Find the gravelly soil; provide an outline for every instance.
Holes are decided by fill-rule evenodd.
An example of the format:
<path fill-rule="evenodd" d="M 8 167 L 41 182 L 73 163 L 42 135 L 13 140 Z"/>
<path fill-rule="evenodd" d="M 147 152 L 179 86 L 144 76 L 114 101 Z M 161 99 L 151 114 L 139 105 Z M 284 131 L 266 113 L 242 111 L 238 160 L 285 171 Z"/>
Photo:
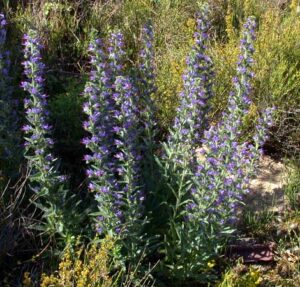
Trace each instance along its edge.
<path fill-rule="evenodd" d="M 260 161 L 258 175 L 256 178 L 251 181 L 250 188 L 250 192 L 246 199 L 247 207 L 255 211 L 259 211 L 266 210 L 266 207 L 270 211 L 282 211 L 286 203 L 284 195 L 283 189 L 285 185 L 288 172 L 287 167 L 280 161 L 276 161 L 269 156 L 263 156 Z"/>

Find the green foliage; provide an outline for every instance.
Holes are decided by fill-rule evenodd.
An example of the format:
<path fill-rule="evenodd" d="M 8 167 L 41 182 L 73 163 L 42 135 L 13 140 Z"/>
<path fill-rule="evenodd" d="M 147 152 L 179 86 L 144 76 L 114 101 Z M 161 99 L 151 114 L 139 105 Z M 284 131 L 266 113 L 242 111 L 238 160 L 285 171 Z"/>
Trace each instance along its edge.
<path fill-rule="evenodd" d="M 216 279 L 216 271 L 208 264 L 216 259 L 220 251 L 224 249 L 226 242 L 225 238 L 231 234 L 232 230 L 226 227 L 220 232 L 223 234 L 217 234 L 219 229 L 218 223 L 211 220 L 209 212 L 203 212 L 200 216 L 201 222 L 189 220 L 189 211 L 186 206 L 191 202 L 189 194 L 191 188 L 195 183 L 193 178 L 193 174 L 189 167 L 189 159 L 190 154 L 185 154 L 185 158 L 178 163 L 175 159 L 184 152 L 183 149 L 177 150 L 164 144 L 163 146 L 166 157 L 162 160 L 157 159 L 158 167 L 161 173 L 161 178 L 155 191 L 158 197 L 157 201 L 162 203 L 155 212 L 159 216 L 158 226 L 163 229 L 156 230 L 164 237 L 163 245 L 159 248 L 159 252 L 164 258 L 159 266 L 163 274 L 171 280 L 172 284 L 180 284 L 187 279 L 193 279 L 202 282 L 211 282 Z M 207 207 L 207 202 L 203 199 L 198 208 L 206 211 Z"/>
<path fill-rule="evenodd" d="M 82 109 L 83 98 L 81 95 L 84 85 L 84 81 L 76 77 L 72 77 L 63 75 L 57 76 L 51 74 L 47 76 L 47 84 L 50 89 L 50 93 L 55 96 L 50 98 L 49 107 L 51 114 L 51 122 L 54 128 L 55 148 L 56 152 L 62 159 L 61 164 L 61 168 L 69 174 L 79 174 L 83 172 L 82 161 L 84 150 L 81 140 L 83 137 L 84 131 L 82 127 L 82 118 L 83 120 Z M 72 184 L 79 184 L 82 177 L 78 178 L 72 178 Z M 77 156 L 73 157 L 75 153 Z"/>
<path fill-rule="evenodd" d="M 273 212 L 268 210 L 264 210 L 256 212 L 252 210 L 247 210 L 247 207 L 245 207 L 242 215 L 241 216 L 239 230 L 245 234 L 246 234 L 253 237 L 263 239 L 265 240 L 270 239 L 271 235 L 270 233 L 274 230 L 273 226 L 275 217 Z"/>
<path fill-rule="evenodd" d="M 285 195 L 286 195 L 289 202 L 290 207 L 294 210 L 299 210 L 300 206 L 300 170 L 299 166 L 296 166 L 296 165 L 291 167 L 289 172 L 288 175 L 288 181 L 286 186 L 284 189 Z"/>
<path fill-rule="evenodd" d="M 82 51 L 86 50 L 85 41 L 82 41 L 80 34 L 81 28 L 80 24 L 81 22 L 80 17 L 83 17 L 80 12 L 80 3 L 73 1 L 58 1 L 35 1 L 29 5 L 20 2 L 15 6 L 10 7 L 11 15 L 11 19 L 16 25 L 17 29 L 23 33 L 29 29 L 37 29 L 41 34 L 45 35 L 45 45 L 50 48 L 46 58 L 54 64 L 64 64 L 69 69 L 80 68 L 80 64 L 75 62 L 80 60 Z"/>

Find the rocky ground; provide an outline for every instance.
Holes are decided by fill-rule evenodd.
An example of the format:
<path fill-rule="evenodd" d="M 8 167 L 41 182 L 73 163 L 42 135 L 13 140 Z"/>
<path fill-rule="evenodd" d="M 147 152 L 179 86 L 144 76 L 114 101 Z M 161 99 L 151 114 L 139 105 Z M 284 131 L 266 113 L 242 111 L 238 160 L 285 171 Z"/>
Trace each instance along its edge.
<path fill-rule="evenodd" d="M 280 161 L 276 161 L 269 156 L 263 156 L 260 161 L 258 175 L 256 178 L 251 181 L 250 188 L 250 192 L 246 199 L 247 206 L 250 210 L 259 212 L 265 210 L 276 212 L 282 212 L 284 208 L 287 203 L 284 194 L 284 188 L 289 171 L 286 165 L 285 165 Z"/>

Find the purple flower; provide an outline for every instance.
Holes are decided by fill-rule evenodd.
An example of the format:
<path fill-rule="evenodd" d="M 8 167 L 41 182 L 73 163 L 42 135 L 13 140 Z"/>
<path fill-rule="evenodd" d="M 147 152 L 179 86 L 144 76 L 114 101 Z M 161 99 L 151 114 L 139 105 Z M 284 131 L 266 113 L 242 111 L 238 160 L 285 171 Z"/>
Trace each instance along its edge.
<path fill-rule="evenodd" d="M 231 94 L 231 99 L 229 107 L 229 113 L 233 115 L 229 118 L 231 122 L 235 122 L 240 115 L 243 114 L 245 109 L 247 109 L 250 103 L 249 97 L 252 90 L 250 82 L 253 77 L 253 73 L 251 69 L 253 65 L 253 57 L 254 49 L 252 44 L 255 38 L 255 33 L 254 29 L 256 25 L 254 18 L 250 17 L 244 25 L 244 29 L 242 33 L 242 38 L 240 42 L 240 49 L 242 56 L 239 57 L 237 68 L 238 75 L 233 80 L 235 92 Z M 240 97 L 237 95 L 243 95 Z"/>
<path fill-rule="evenodd" d="M 139 70 L 140 74 L 137 81 L 139 84 L 140 103 L 140 110 L 141 121 L 143 122 L 144 136 L 145 140 L 144 153 L 152 153 L 152 149 L 155 144 L 156 125 L 155 114 L 156 108 L 154 103 L 152 99 L 152 95 L 156 92 L 157 89 L 155 85 L 155 70 L 154 66 L 155 60 L 153 41 L 154 39 L 153 26 L 149 23 L 143 27 L 142 32 L 142 48 L 140 52 L 140 61 Z"/>
<path fill-rule="evenodd" d="M 26 132 L 30 131 L 32 127 L 29 125 L 24 125 L 22 128 L 23 131 Z"/>
<path fill-rule="evenodd" d="M 233 179 L 229 178 L 226 178 L 224 182 L 225 186 L 229 186 L 233 184 Z"/>
<path fill-rule="evenodd" d="M 207 32 L 209 28 L 208 13 L 205 7 L 197 19 L 197 31 L 195 34 L 195 44 L 187 60 L 187 68 L 183 76 L 184 82 L 184 88 L 181 94 L 181 100 L 169 139 L 170 142 L 182 142 L 179 144 L 188 145 L 194 145 L 199 142 L 207 123 L 206 119 L 208 110 L 208 100 L 213 96 L 212 87 L 212 82 L 214 74 L 212 69 L 213 65 L 211 59 L 206 53 Z M 176 134 L 176 131 L 181 131 L 184 136 L 179 138 Z"/>
<path fill-rule="evenodd" d="M 124 155 L 121 151 L 119 154 L 118 152 L 115 156 L 115 158 L 119 159 L 120 161 L 124 161 Z"/>
<path fill-rule="evenodd" d="M 93 39 L 88 49 L 91 54 L 91 61 L 92 70 L 90 74 L 90 80 L 85 87 L 84 94 L 86 101 L 83 106 L 83 110 L 87 117 L 84 123 L 84 128 L 90 134 L 82 141 L 89 150 L 90 154 L 84 157 L 88 165 L 87 174 L 90 180 L 89 189 L 96 192 L 95 197 L 98 202 L 99 211 L 106 220 L 98 221 L 97 225 L 103 233 L 114 230 L 119 230 L 122 223 L 126 224 L 129 201 L 123 199 L 125 197 L 131 200 L 133 195 L 137 196 L 136 187 L 138 176 L 137 170 L 138 166 L 135 161 L 137 157 L 136 142 L 138 135 L 136 129 L 137 125 L 137 111 L 133 96 L 134 87 L 132 83 L 127 77 L 123 76 L 123 58 L 125 54 L 123 50 L 123 36 L 119 32 L 111 34 L 110 43 L 107 55 L 102 48 L 102 41 Z M 136 202 L 136 197 L 132 202 Z M 140 212 L 137 210 L 136 215 Z"/>
<path fill-rule="evenodd" d="M 139 134 L 138 130 L 139 126 L 138 115 L 138 111 L 134 97 L 135 96 L 131 81 L 128 77 L 122 76 L 116 77 L 115 85 L 117 97 L 116 98 L 116 105 L 119 109 L 121 115 L 117 118 L 118 128 L 115 128 L 116 134 L 120 147 L 123 152 L 115 154 L 118 161 L 117 163 L 122 171 L 120 174 L 126 183 L 123 189 L 127 190 L 127 195 L 133 202 L 138 198 L 138 194 L 140 170 L 139 164 L 140 152 L 138 144 L 138 138 Z M 122 161 L 127 162 L 126 167 L 123 167 Z"/>
<path fill-rule="evenodd" d="M 253 18 L 249 18 L 245 24 L 240 47 L 241 53 L 237 65 L 237 76 L 233 78 L 234 91 L 230 93 L 228 101 L 228 110 L 222 114 L 223 118 L 218 124 L 210 127 L 203 135 L 203 153 L 205 156 L 205 160 L 199 161 L 194 173 L 196 182 L 199 187 L 199 193 L 192 194 L 192 198 L 197 202 L 201 203 L 203 199 L 202 190 L 209 191 L 214 202 L 213 206 L 209 208 L 211 213 L 223 219 L 224 224 L 229 224 L 239 205 L 248 189 L 249 180 L 254 173 L 255 166 L 254 162 L 258 160 L 259 151 L 258 147 L 265 139 L 264 135 L 268 124 L 267 115 L 258 122 L 257 131 L 262 130 L 261 134 L 255 136 L 255 147 L 248 143 L 242 144 L 240 142 L 242 120 L 250 105 L 251 87 L 251 81 L 253 77 L 253 73 L 251 69 L 253 65 L 253 42 L 255 38 L 254 32 L 255 22 Z M 185 79 L 189 79 L 186 75 Z M 201 167 L 199 172 L 199 165 Z"/>
<path fill-rule="evenodd" d="M 109 187 L 105 186 L 103 186 L 100 188 L 100 192 L 108 194 L 110 190 Z"/>
<path fill-rule="evenodd" d="M 51 129 L 50 125 L 47 122 L 47 117 L 48 115 L 46 98 L 43 92 L 43 84 L 41 80 L 43 78 L 44 66 L 41 60 L 40 51 L 41 47 L 39 39 L 34 31 L 30 31 L 27 35 L 24 36 L 24 55 L 25 61 L 23 62 L 25 75 L 27 79 L 21 82 L 21 86 L 29 96 L 24 101 L 24 105 L 27 116 L 27 123 L 22 129 L 27 135 L 28 133 L 33 141 L 26 143 L 26 149 L 28 153 L 32 152 L 41 159 L 41 166 L 34 166 L 37 171 L 44 166 L 51 166 L 53 159 L 49 152 L 54 141 L 48 136 Z M 31 165 L 35 165 L 36 161 L 32 161 Z"/>
<path fill-rule="evenodd" d="M 61 205 L 65 197 L 63 185 L 67 178 L 58 174 L 55 164 L 55 160 L 51 152 L 53 141 L 50 136 L 51 128 L 48 122 L 47 98 L 43 92 L 44 87 L 43 82 L 44 65 L 41 61 L 41 50 L 42 46 L 38 37 L 35 31 L 30 30 L 24 37 L 23 46 L 24 44 L 24 56 L 25 60 L 23 63 L 26 79 L 21 83 L 21 87 L 23 88 L 27 95 L 24 101 L 24 107 L 26 114 L 26 123 L 22 129 L 25 134 L 25 156 L 27 159 L 30 172 L 29 178 L 31 188 L 37 195 L 37 207 L 46 213 L 42 217 L 50 217 L 48 222 L 56 222 L 58 213 L 60 222 L 65 219 L 60 217 L 63 214 Z M 56 229 L 50 232 L 62 232 Z"/>

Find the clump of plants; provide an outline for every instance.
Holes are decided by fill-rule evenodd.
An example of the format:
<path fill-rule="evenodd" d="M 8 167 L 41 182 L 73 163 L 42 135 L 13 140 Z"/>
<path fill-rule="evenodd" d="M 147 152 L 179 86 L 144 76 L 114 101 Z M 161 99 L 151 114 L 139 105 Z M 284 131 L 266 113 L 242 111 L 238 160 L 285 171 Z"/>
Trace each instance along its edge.
<path fill-rule="evenodd" d="M 87 173 L 90 179 L 89 186 L 99 204 L 99 211 L 95 217 L 97 229 L 100 234 L 122 234 L 124 242 L 120 244 L 132 257 L 141 253 L 136 247 L 145 246 L 148 230 L 159 236 L 157 252 L 163 255 L 161 267 L 170 277 L 179 279 L 196 278 L 203 281 L 208 274 L 206 266 L 208 262 L 215 259 L 234 230 L 236 209 L 242 202 L 243 196 L 248 190 L 249 179 L 255 174 L 256 163 L 260 155 L 260 148 L 266 137 L 267 126 L 271 124 L 271 109 L 266 110 L 258 121 L 253 142 L 240 143 L 243 116 L 248 113 L 250 104 L 251 82 L 253 75 L 251 69 L 253 62 L 255 21 L 252 17 L 247 20 L 241 40 L 241 53 L 238 61 L 237 76 L 233 79 L 234 89 L 229 98 L 228 111 L 224 112 L 222 121 L 215 125 L 209 127 L 207 118 L 210 100 L 213 95 L 213 86 L 214 76 L 212 59 L 205 53 L 208 42 L 208 29 L 207 8 L 203 8 L 198 20 L 194 46 L 187 60 L 187 68 L 183 76 L 184 84 L 176 117 L 166 142 L 157 143 L 151 134 L 155 134 L 155 121 L 149 116 L 151 104 L 151 90 L 148 86 L 134 85 L 139 78 L 124 74 L 122 59 L 124 57 L 122 35 L 118 33 L 112 33 L 107 51 L 100 40 L 93 41 L 91 46 L 93 70 L 85 90 L 87 101 L 83 108 L 89 119 L 83 125 L 90 135 L 82 141 L 91 152 L 85 158 L 89 167 Z M 156 172 L 151 180 L 159 183 L 146 186 L 140 179 L 145 170 L 151 166 L 144 163 L 150 150 L 155 152 L 154 156 Z M 153 67 L 142 63 L 143 84 L 152 87 Z M 146 50 L 142 53 L 144 62 L 150 63 L 151 53 L 144 53 L 151 47 L 151 42 L 146 42 Z M 145 202 L 149 199 L 154 201 L 154 212 L 145 213 Z M 139 135 L 144 135 L 146 130 L 149 137 L 144 142 Z M 156 215 L 165 214 L 162 221 Z M 141 173 L 140 165 L 145 169 Z M 139 90 L 143 96 L 138 96 Z"/>
<path fill-rule="evenodd" d="M 272 123 L 272 107 L 262 110 L 254 129 L 254 136 L 243 143 L 243 119 L 250 113 L 253 72 L 253 59 L 256 23 L 253 17 L 247 18 L 242 31 L 239 54 L 232 90 L 228 97 L 228 106 L 218 123 L 212 124 L 208 118 L 214 93 L 215 73 L 213 60 L 208 54 L 210 23 L 208 5 L 202 5 L 197 16 L 193 46 L 186 61 L 186 69 L 183 75 L 183 83 L 175 118 L 168 130 L 166 140 L 158 140 L 159 132 L 156 117 L 157 106 L 153 96 L 157 90 L 153 43 L 155 36 L 150 22 L 143 27 L 138 64 L 132 67 L 128 66 L 123 33 L 118 30 L 111 32 L 107 40 L 93 35 L 88 49 L 90 56 L 90 73 L 83 93 L 84 103 L 82 108 L 84 116 L 83 126 L 86 136 L 81 140 L 86 149 L 85 161 L 87 187 L 94 200 L 89 209 L 80 208 L 80 197 L 68 189 L 68 178 L 61 175 L 53 151 L 53 142 L 47 106 L 47 97 L 44 91 L 44 65 L 42 61 L 40 40 L 36 31 L 30 30 L 24 37 L 24 70 L 26 78 L 21 85 L 26 94 L 24 104 L 26 122 L 23 128 L 25 142 L 24 155 L 27 161 L 30 193 L 34 194 L 33 202 L 39 211 L 36 216 L 42 224 L 34 226 L 46 235 L 64 244 L 74 244 L 75 236 L 79 233 L 87 234 L 96 233 L 103 239 L 104 251 L 91 249 L 90 262 L 86 264 L 79 260 L 71 262 L 67 253 L 62 261 L 58 276 L 42 277 L 43 286 L 67 284 L 77 280 L 77 285 L 104 286 L 111 283 L 106 258 L 110 252 L 113 275 L 122 272 L 131 275 L 131 269 L 137 270 L 131 284 L 137 286 L 150 268 L 139 268 L 148 265 L 150 258 L 159 258 L 158 267 L 154 270 L 159 278 L 172 284 L 195 280 L 202 283 L 215 281 L 217 273 L 214 267 L 220 254 L 235 231 L 237 218 L 237 209 L 243 202 L 243 196 L 247 193 L 250 179 L 255 175 L 257 162 L 261 154 L 261 148 L 267 137 L 268 128 Z M 96 264 L 99 257 L 98 251 L 104 253 L 104 267 L 96 274 L 89 264 Z M 115 248 L 106 247 L 105 238 L 113 239 Z M 84 215 L 89 212 L 92 223 Z M 151 259 L 153 266 L 157 260 Z"/>

